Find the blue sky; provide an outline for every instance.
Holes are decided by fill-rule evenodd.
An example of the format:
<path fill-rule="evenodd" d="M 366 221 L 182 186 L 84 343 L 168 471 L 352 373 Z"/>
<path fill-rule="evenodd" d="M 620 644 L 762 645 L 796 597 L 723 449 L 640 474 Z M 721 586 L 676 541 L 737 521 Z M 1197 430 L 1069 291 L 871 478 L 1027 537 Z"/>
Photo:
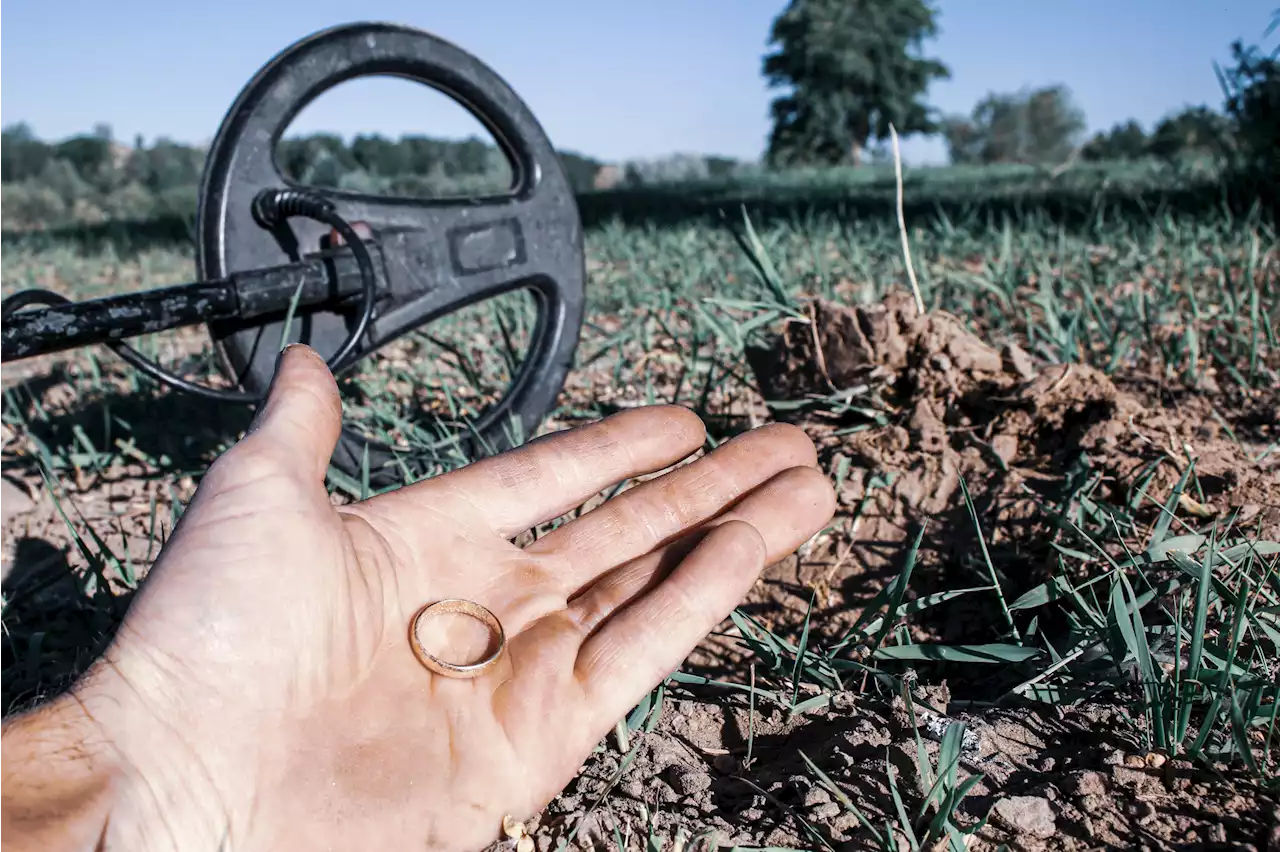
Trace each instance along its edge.
<path fill-rule="evenodd" d="M 344 0 L 91 1 L 25 2 L 9 6 L 8 24 L 0 32 L 0 122 L 28 121 L 43 138 L 61 138 L 107 121 L 121 140 L 162 135 L 189 143 L 210 139 L 242 84 L 280 48 L 315 30 L 356 19 L 393 21 L 431 30 L 475 54 L 508 80 L 535 112 L 557 146 L 612 160 L 688 151 L 754 158 L 762 152 L 768 132 L 769 92 L 760 73 L 770 25 L 786 0 L 538 0 Z M 1221 96 L 1210 61 L 1226 59 L 1234 37 L 1258 42 L 1279 0 L 1020 0 L 941 0 L 940 35 L 929 52 L 951 65 L 953 79 L 933 85 L 928 99 L 947 112 L 967 112 L 986 92 L 1061 82 L 1071 87 L 1093 130 L 1132 117 L 1147 125 L 1188 103 L 1220 106 Z M 353 82 L 322 96 L 297 119 L 295 129 L 464 136 L 479 125 L 446 97 L 399 81 L 369 80 Z M 907 162 L 936 162 L 945 158 L 942 141 L 916 138 L 903 143 Z"/>

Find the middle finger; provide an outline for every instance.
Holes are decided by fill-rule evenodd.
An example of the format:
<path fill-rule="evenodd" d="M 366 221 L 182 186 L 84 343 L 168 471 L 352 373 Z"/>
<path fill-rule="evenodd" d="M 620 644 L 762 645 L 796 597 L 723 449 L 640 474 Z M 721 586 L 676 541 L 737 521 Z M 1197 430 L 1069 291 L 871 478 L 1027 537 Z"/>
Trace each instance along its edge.
<path fill-rule="evenodd" d="M 816 467 L 816 451 L 811 441 L 799 427 L 771 423 L 730 440 L 703 458 L 626 492 L 539 539 L 524 550 L 528 555 L 552 557 L 562 572 L 554 579 L 567 598 L 608 570 L 643 555 L 718 515 L 738 498 L 790 467 Z"/>

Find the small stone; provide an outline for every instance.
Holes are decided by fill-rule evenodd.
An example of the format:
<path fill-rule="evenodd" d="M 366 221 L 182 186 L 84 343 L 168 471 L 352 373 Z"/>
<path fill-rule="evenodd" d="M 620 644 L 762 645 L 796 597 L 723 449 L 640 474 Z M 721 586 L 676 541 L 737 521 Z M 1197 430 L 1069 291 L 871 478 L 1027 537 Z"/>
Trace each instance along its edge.
<path fill-rule="evenodd" d="M 1086 770 L 1074 774 L 1068 781 L 1074 794 L 1078 796 L 1106 796 L 1106 785 L 1104 776 L 1098 771 Z"/>
<path fill-rule="evenodd" d="M 1040 770 L 1044 772 L 1049 772 L 1053 771 L 1056 765 L 1055 758 L 1047 756 L 1040 761 Z"/>
<path fill-rule="evenodd" d="M 1145 761 L 1141 756 L 1134 754 L 1124 756 L 1123 765 L 1132 768 L 1141 768 L 1147 765 Z"/>
<path fill-rule="evenodd" d="M 804 803 L 805 807 L 813 807 L 831 802 L 831 793 L 824 787 L 816 785 L 809 789 L 805 796 Z"/>
<path fill-rule="evenodd" d="M 1167 761 L 1167 756 L 1159 752 L 1152 752 L 1147 754 L 1145 761 L 1146 765 L 1154 769 L 1158 769 L 1164 766 Z"/>
<path fill-rule="evenodd" d="M 787 848 L 790 843 L 794 842 L 794 836 L 788 828 L 779 827 L 774 829 L 765 837 L 763 845 L 768 848 Z"/>
<path fill-rule="evenodd" d="M 642 782 L 637 779 L 630 779 L 621 784 L 619 788 L 620 792 L 626 796 L 635 800 L 640 801 L 644 801 L 644 790 Z"/>
<path fill-rule="evenodd" d="M 994 814 L 1009 828 L 1042 839 L 1048 838 L 1056 834 L 1056 823 L 1051 804 L 1044 798 L 1032 796 L 1016 796 L 1001 800 L 994 805 Z"/>
<path fill-rule="evenodd" d="M 814 819 L 824 821 L 833 819 L 841 813 L 842 809 L 837 803 L 831 802 L 827 802 L 816 807 L 809 812 L 810 816 Z"/>
<path fill-rule="evenodd" d="M 674 791 L 683 796 L 691 796 L 708 789 L 712 783 L 710 775 L 703 771 L 674 768 L 669 773 L 668 781 Z"/>
<path fill-rule="evenodd" d="M 1150 778 L 1144 771 L 1125 766 L 1117 766 L 1112 769 L 1112 778 L 1119 786 L 1134 789 L 1141 789 L 1150 782 Z"/>
<path fill-rule="evenodd" d="M 853 712 L 856 708 L 857 697 L 853 692 L 845 691 L 841 691 L 833 694 L 830 701 L 830 707 L 834 712 L 846 714 Z"/>
<path fill-rule="evenodd" d="M 993 437 L 991 445 L 997 456 L 1007 464 L 1010 464 L 1016 459 L 1018 450 L 1018 441 L 1016 436 L 1011 434 L 1000 434 Z"/>

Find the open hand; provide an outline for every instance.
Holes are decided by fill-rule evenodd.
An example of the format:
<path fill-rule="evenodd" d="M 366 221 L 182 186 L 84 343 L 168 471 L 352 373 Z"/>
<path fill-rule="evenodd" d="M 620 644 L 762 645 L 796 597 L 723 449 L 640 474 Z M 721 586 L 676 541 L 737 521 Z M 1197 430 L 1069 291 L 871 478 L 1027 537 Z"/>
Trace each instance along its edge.
<path fill-rule="evenodd" d="M 771 424 L 729 441 L 705 457 L 643 483 L 522 548 L 511 539 L 570 510 L 616 482 L 666 469 L 702 447 L 705 436 L 700 419 L 681 407 L 661 406 L 629 411 L 354 505 L 334 508 L 324 490 L 324 474 L 340 431 L 341 405 L 334 379 L 316 352 L 293 346 L 283 354 L 271 394 L 249 434 L 212 465 L 104 657 L 72 692 L 118 776 L 105 848 L 209 850 L 348 849 L 475 849 L 497 840 L 505 813 L 520 820 L 542 807 L 568 783 L 592 748 L 644 694 L 681 665 L 690 650 L 742 600 L 765 565 L 782 558 L 823 527 L 834 511 L 834 491 L 817 468 L 814 447 L 798 428 Z M 466 598 L 490 609 L 504 625 L 508 646 L 497 667 L 473 679 L 444 678 L 424 668 L 412 651 L 408 626 L 421 606 L 445 598 Z M 462 663 L 481 656 L 491 637 L 478 621 L 444 615 L 418 635 L 438 657 Z"/>

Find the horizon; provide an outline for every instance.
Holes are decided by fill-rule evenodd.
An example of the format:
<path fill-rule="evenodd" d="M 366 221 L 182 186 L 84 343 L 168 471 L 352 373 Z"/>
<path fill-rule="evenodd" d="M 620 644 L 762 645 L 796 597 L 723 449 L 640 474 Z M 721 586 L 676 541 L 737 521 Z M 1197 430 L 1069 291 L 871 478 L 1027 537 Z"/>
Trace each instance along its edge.
<path fill-rule="evenodd" d="M 731 13 L 660 0 L 641 8 L 593 9 L 582 3 L 554 2 L 532 13 L 509 2 L 424 7 L 404 0 L 386 0 L 364 5 L 361 20 L 389 20 L 429 30 L 473 54 L 503 77 L 528 104 L 557 148 L 609 163 L 660 158 L 682 153 L 758 161 L 768 143 L 768 103 L 779 91 L 768 89 L 761 67 L 773 18 L 785 8 L 786 0 L 740 0 Z M 56 141 L 108 124 L 119 143 L 165 138 L 192 146 L 208 143 L 243 84 L 274 54 L 309 33 L 351 20 L 337 3 L 279 4 L 264 9 L 239 0 L 216 7 L 162 8 L 157 0 L 140 0 L 127 14 L 79 0 L 68 5 L 12 8 L 3 45 L 0 121 L 6 128 L 24 121 L 41 140 Z M 1211 64 L 1228 62 L 1231 41 L 1261 42 L 1275 0 L 1250 0 L 1226 8 L 1193 0 L 1106 5 L 1100 0 L 1082 0 L 1065 9 L 1000 1 L 977 7 L 938 2 L 939 37 L 925 43 L 925 54 L 950 65 L 952 78 L 932 84 L 924 100 L 945 115 L 967 114 L 984 95 L 1064 83 L 1085 115 L 1088 136 L 1133 118 L 1149 131 L 1162 117 L 1194 105 L 1221 110 L 1223 96 Z M 442 94 L 394 79 L 360 79 L 325 92 L 296 118 L 288 135 L 332 132 L 348 141 L 357 134 L 493 139 L 478 121 Z M 903 137 L 903 162 L 918 166 L 946 163 L 946 147 L 940 135 Z M 86 76 L 66 60 L 69 52 L 96 71 Z M 503 16 L 516 24 L 493 26 Z"/>

